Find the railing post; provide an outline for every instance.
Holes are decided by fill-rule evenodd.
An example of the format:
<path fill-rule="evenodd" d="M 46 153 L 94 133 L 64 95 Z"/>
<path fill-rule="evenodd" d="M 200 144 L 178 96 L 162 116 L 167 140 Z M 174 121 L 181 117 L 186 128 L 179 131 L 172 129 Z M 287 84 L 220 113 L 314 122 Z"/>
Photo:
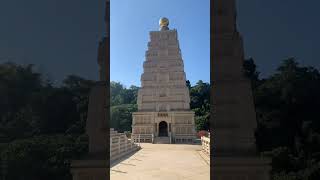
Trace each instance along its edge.
<path fill-rule="evenodd" d="M 128 147 L 128 141 L 126 137 L 125 139 L 125 152 L 129 151 L 128 150 L 127 145 Z"/>
<path fill-rule="evenodd" d="M 110 137 L 110 147 L 109 145 L 110 149 L 110 157 L 112 157 L 112 145 L 113 137 Z"/>
<path fill-rule="evenodd" d="M 202 136 L 201 139 L 202 149 L 206 154 L 210 155 L 210 139 L 208 137 Z"/>
<path fill-rule="evenodd" d="M 140 137 L 141 139 L 140 135 L 142 134 L 139 134 L 139 147 L 140 145 Z"/>
<path fill-rule="evenodd" d="M 118 142 L 118 152 L 120 155 L 121 150 L 120 141 L 120 137 L 119 135 Z"/>

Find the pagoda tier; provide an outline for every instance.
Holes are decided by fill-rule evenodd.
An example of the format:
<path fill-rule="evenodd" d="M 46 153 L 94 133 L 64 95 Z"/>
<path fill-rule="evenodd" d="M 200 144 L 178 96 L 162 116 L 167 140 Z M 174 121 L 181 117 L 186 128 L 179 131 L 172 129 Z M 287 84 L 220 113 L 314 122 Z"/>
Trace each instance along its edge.
<path fill-rule="evenodd" d="M 179 43 L 176 30 L 166 30 L 164 31 L 154 31 L 150 32 L 150 41 L 148 44 L 148 49 L 146 52 L 146 59 L 143 65 L 144 71 L 141 77 L 141 88 L 138 93 L 138 111 L 155 111 L 190 110 L 190 101 L 189 90 L 186 84 L 186 75 L 184 71 L 184 66 L 179 45 Z"/>

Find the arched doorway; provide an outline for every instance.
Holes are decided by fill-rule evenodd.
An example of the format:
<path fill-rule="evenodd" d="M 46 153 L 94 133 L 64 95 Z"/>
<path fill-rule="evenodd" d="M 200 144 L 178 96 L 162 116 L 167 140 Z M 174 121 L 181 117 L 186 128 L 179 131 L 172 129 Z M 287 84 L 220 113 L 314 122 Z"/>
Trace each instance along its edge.
<path fill-rule="evenodd" d="M 159 124 L 159 137 L 169 136 L 168 135 L 168 126 L 166 122 L 165 121 L 161 121 Z"/>

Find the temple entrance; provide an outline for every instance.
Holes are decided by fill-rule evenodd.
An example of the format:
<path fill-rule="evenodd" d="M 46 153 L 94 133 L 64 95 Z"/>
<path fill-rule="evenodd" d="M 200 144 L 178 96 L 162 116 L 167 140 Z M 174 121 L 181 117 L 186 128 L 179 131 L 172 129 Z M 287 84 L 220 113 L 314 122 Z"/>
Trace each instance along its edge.
<path fill-rule="evenodd" d="M 159 124 L 159 137 L 167 137 L 168 135 L 168 126 L 166 122 L 165 121 L 161 121 Z"/>

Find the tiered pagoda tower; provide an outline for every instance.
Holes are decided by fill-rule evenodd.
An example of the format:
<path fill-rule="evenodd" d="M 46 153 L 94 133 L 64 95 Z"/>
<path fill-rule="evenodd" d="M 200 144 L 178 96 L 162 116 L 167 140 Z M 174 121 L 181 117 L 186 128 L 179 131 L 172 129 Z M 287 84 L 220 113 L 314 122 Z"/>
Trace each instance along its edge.
<path fill-rule="evenodd" d="M 186 75 L 184 71 L 184 66 L 179 45 L 177 29 L 170 30 L 168 26 L 170 21 L 166 18 L 161 18 L 159 23 L 160 27 L 159 31 L 150 31 L 150 41 L 148 44 L 148 49 L 146 52 L 146 59 L 143 65 L 144 71 L 141 77 L 141 88 L 138 93 L 138 112 L 133 113 L 132 135 L 136 140 L 139 136 L 142 141 L 164 143 L 192 143 L 195 137 L 194 120 L 194 112 L 190 110 L 190 101 L 189 90 L 186 84 Z"/>

